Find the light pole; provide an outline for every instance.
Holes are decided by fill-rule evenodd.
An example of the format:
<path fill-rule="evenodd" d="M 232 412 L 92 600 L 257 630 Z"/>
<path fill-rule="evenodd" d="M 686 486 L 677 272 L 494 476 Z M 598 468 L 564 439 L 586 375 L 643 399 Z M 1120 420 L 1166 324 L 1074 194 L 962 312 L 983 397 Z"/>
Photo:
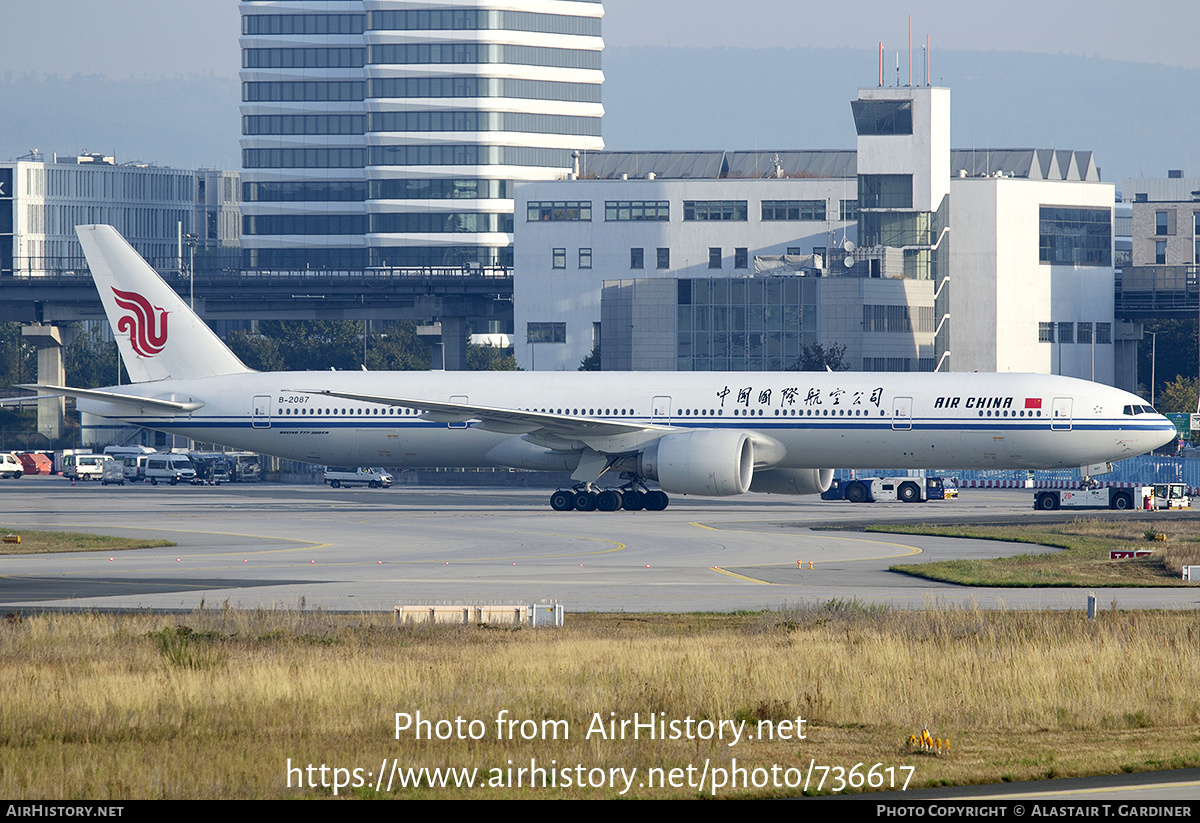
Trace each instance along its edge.
<path fill-rule="evenodd" d="M 200 238 L 195 234 L 184 234 L 183 239 L 188 246 L 189 254 L 189 266 L 188 270 L 189 286 L 190 307 L 194 312 L 194 249 Z"/>
<path fill-rule="evenodd" d="M 1158 332 L 1145 332 L 1152 337 L 1152 364 L 1151 387 L 1151 392 L 1150 403 L 1151 407 L 1155 407 L 1155 392 L 1156 370 L 1156 339 Z"/>

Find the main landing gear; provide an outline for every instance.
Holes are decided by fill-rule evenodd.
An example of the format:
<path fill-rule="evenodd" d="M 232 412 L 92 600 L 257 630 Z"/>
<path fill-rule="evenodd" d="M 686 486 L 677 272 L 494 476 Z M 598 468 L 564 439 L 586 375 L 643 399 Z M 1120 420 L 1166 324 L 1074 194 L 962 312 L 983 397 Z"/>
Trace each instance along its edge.
<path fill-rule="evenodd" d="M 559 489 L 551 495 L 550 504 L 555 511 L 600 511 L 609 512 L 623 509 L 627 511 L 663 511 L 669 506 L 669 496 L 661 490 L 647 490 L 639 484 L 634 484 L 618 489 L 599 489 L 593 484 L 584 484 L 572 489 Z"/>

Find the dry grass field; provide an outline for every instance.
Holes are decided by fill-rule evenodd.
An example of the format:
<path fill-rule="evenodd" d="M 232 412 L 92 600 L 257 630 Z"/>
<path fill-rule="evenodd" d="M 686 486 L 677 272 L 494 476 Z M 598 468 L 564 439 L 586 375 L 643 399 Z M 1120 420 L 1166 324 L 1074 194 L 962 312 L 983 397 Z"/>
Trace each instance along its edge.
<path fill-rule="evenodd" d="M 320 797 L 341 797 L 771 797 L 813 793 L 852 784 L 870 778 L 915 787 L 1199 766 L 1200 756 L 1200 626 L 1195 613 L 1106 612 L 1091 623 L 1078 613 L 991 612 L 935 608 L 900 611 L 834 601 L 800 610 L 728 615 L 567 615 L 565 629 L 396 626 L 389 615 L 333 615 L 320 612 L 205 610 L 185 615 L 124 614 L 10 615 L 0 626 L 0 796 L 16 799 L 255 798 Z M 676 721 L 674 739 L 608 735 L 609 722 L 634 719 Z M 475 769 L 476 788 L 436 785 L 446 774 L 413 773 L 416 785 L 400 786 L 408 768 Z M 942 756 L 910 750 L 907 737 L 925 727 L 950 744 Z"/>

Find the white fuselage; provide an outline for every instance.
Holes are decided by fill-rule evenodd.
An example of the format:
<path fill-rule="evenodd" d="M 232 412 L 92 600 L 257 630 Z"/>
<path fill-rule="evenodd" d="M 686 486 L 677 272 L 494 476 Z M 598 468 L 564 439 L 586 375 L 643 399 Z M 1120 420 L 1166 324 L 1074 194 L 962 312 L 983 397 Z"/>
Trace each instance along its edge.
<path fill-rule="evenodd" d="M 181 416 L 150 412 L 138 416 L 101 401 L 79 398 L 79 409 L 208 442 L 314 463 L 360 465 L 461 467 L 523 464 L 519 459 L 496 460 L 496 446 L 522 436 L 468 423 L 434 423 L 420 414 L 420 400 L 542 412 L 563 416 L 689 429 L 735 429 L 766 434 L 783 444 L 787 455 L 772 468 L 844 468 L 1043 469 L 1075 467 L 1137 455 L 1170 441 L 1175 429 L 1161 414 L 1128 412 L 1144 401 L 1118 389 L 1065 377 L 1030 374 L 794 372 L 701 373 L 593 372 L 567 373 L 485 372 L 278 372 L 141 383 L 112 389 L 128 395 L 204 403 L 198 410 Z M 411 407 L 348 400 L 311 393 L 324 390 L 413 400 Z"/>

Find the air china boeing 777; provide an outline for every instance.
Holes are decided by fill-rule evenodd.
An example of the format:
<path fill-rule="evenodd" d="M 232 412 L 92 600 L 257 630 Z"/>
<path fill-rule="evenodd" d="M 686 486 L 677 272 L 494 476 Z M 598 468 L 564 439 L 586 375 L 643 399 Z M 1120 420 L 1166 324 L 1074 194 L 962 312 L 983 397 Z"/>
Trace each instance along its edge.
<path fill-rule="evenodd" d="M 551 495 L 555 510 L 664 509 L 670 493 L 715 496 L 760 492 L 797 495 L 818 493 L 829 487 L 833 468 L 901 467 L 954 469 L 1069 468 L 1141 454 L 1172 440 L 1173 425 L 1133 394 L 1077 379 L 1050 375 L 960 373 L 744 372 L 740 373 L 256 372 L 246 367 L 109 225 L 76 228 L 132 383 L 95 391 L 37 384 L 43 393 L 76 397 L 79 410 L 175 434 L 301 461 L 361 465 L 466 467 L 495 466 L 572 472 L 574 486 Z"/>

